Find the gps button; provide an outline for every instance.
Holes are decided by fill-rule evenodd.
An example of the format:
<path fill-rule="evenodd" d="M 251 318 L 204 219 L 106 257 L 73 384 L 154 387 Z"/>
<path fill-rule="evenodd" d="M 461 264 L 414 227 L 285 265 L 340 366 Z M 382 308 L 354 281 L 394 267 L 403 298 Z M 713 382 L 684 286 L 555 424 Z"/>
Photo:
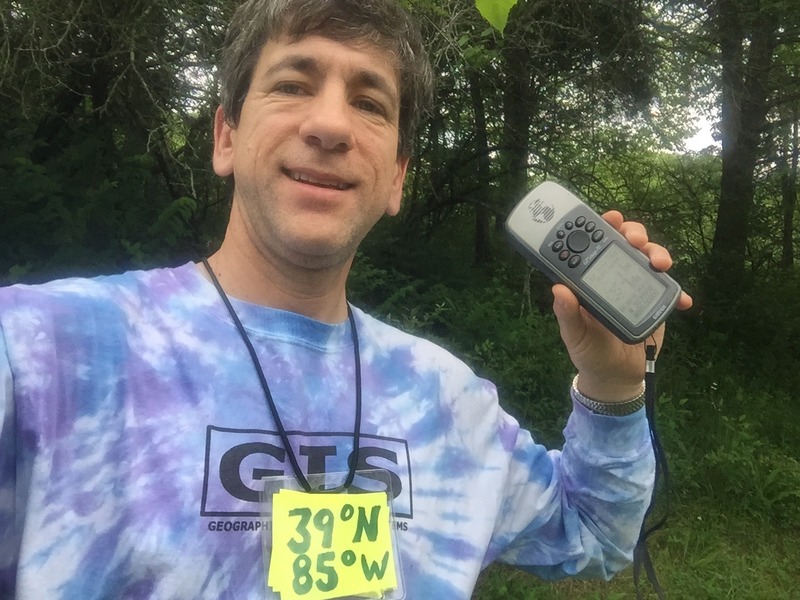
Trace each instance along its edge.
<path fill-rule="evenodd" d="M 584 252 L 590 245 L 590 238 L 588 234 L 581 230 L 576 230 L 570 234 L 567 240 L 567 245 L 570 250 L 577 253 Z"/>

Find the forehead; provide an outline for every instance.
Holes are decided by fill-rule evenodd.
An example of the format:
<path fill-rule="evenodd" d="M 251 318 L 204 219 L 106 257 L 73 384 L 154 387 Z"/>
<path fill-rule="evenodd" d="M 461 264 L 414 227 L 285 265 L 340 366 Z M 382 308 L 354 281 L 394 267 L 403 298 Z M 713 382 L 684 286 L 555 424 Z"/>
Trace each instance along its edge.
<path fill-rule="evenodd" d="M 345 42 L 318 35 L 307 35 L 296 39 L 285 36 L 267 41 L 262 47 L 256 67 L 256 76 L 281 69 L 291 69 L 314 72 L 323 76 L 333 72 L 346 77 L 365 76 L 369 79 L 371 75 L 383 79 L 395 94 L 399 89 L 399 73 L 395 56 L 386 49 L 368 41 L 349 41 Z"/>

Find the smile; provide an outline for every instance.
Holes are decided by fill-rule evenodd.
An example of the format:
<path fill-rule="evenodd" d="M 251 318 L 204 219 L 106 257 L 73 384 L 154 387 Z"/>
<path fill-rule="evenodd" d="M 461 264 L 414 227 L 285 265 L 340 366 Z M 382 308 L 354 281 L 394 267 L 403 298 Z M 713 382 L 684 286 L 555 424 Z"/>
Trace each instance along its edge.
<path fill-rule="evenodd" d="M 298 182 L 325 188 L 343 191 L 353 188 L 353 184 L 342 181 L 332 177 L 325 177 L 313 176 L 306 173 L 302 173 L 285 169 L 284 171 L 289 177 Z"/>

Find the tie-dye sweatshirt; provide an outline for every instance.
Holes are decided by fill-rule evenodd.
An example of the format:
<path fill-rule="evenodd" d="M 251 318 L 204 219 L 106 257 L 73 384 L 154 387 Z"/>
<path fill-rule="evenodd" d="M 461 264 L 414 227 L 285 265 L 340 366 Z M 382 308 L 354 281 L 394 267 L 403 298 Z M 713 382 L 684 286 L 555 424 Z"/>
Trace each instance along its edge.
<path fill-rule="evenodd" d="M 90 279 L 68 279 L 37 286 L 15 286 L 0 290 L 0 597 L 23 599 L 252 599 L 265 597 L 258 500 L 261 477 L 293 473 L 247 351 L 215 289 L 192 264 L 179 267 Z M 652 489 L 653 457 L 644 412 L 625 417 L 596 416 L 576 403 L 566 428 L 564 449 L 547 451 L 499 407 L 495 388 L 442 348 L 402 332 L 354 309 L 360 348 L 363 396 L 359 468 L 386 468 L 393 485 L 395 523 L 406 599 L 468 599 L 481 569 L 494 560 L 517 564 L 548 579 L 576 574 L 607 578 L 628 563 Z M 353 442 L 355 404 L 353 348 L 349 323 L 329 325 L 298 315 L 233 300 L 234 305 L 255 348 L 300 467 L 308 473 L 346 472 Z"/>

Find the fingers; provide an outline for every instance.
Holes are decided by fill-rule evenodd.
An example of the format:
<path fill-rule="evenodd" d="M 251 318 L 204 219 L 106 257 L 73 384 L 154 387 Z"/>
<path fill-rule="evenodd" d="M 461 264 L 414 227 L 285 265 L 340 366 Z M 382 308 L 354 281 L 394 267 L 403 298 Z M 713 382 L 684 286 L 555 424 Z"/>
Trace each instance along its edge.
<path fill-rule="evenodd" d="M 692 307 L 693 303 L 693 300 L 691 296 L 685 292 L 682 291 L 676 307 L 679 310 L 686 310 Z"/>
<path fill-rule="evenodd" d="M 612 210 L 606 212 L 602 214 L 603 219 L 605 220 L 616 229 L 619 230 L 621 226 L 624 222 L 624 218 L 621 212 L 616 210 Z"/>
<path fill-rule="evenodd" d="M 619 211 L 613 210 L 607 212 L 602 215 L 605 220 L 622 234 L 628 241 L 633 246 L 641 250 L 648 244 L 648 237 L 646 229 L 641 223 L 634 221 L 625 221 L 623 216 Z"/>
<path fill-rule="evenodd" d="M 649 241 L 647 230 L 641 223 L 634 221 L 625 221 L 623 215 L 618 211 L 609 211 L 603 215 L 603 218 L 623 235 L 630 244 L 641 251 L 647 256 L 654 268 L 661 271 L 665 271 L 672 267 L 672 259 L 670 254 L 667 249 L 660 245 Z"/>
<path fill-rule="evenodd" d="M 569 288 L 562 284 L 556 284 L 552 287 L 553 299 L 553 310 L 559 325 L 561 336 L 568 349 L 575 345 L 579 345 L 586 335 L 585 324 L 583 321 L 580 310 L 580 306 L 577 298 Z"/>
<path fill-rule="evenodd" d="M 641 223 L 634 221 L 625 221 L 623 216 L 619 211 L 614 210 L 606 212 L 602 215 L 605 220 L 622 234 L 630 244 L 645 254 L 654 268 L 660 271 L 667 271 L 672 267 L 673 261 L 669 251 L 664 247 L 649 240 L 646 228 Z M 693 301 L 690 295 L 682 291 L 676 307 L 680 310 L 685 310 L 691 308 Z"/>
<path fill-rule="evenodd" d="M 639 248 L 648 258 L 654 268 L 660 271 L 666 271 L 672 267 L 673 261 L 668 250 L 662 246 L 649 241 L 644 246 Z"/>
<path fill-rule="evenodd" d="M 577 318 L 579 311 L 579 303 L 577 298 L 571 290 L 562 284 L 556 284 L 552 287 L 553 299 L 553 308 L 555 313 L 558 318 Z"/>

